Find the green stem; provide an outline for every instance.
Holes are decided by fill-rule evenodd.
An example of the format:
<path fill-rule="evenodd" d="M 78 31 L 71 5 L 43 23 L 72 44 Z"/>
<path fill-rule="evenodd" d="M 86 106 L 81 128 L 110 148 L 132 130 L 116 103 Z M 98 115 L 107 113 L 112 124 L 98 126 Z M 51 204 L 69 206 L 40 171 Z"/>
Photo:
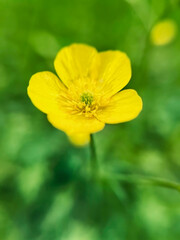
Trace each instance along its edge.
<path fill-rule="evenodd" d="M 90 159 L 92 174 L 93 176 L 97 175 L 98 167 L 98 163 L 96 151 L 95 145 L 94 138 L 93 134 L 90 134 Z"/>
<path fill-rule="evenodd" d="M 107 176 L 109 177 L 113 179 L 115 179 L 114 178 L 118 180 L 123 181 L 134 183 L 140 183 L 149 184 L 157 186 L 169 188 L 174 189 L 180 192 L 180 183 L 178 183 L 161 178 L 156 177 L 146 176 L 130 174 L 113 174 L 113 176 Z"/>

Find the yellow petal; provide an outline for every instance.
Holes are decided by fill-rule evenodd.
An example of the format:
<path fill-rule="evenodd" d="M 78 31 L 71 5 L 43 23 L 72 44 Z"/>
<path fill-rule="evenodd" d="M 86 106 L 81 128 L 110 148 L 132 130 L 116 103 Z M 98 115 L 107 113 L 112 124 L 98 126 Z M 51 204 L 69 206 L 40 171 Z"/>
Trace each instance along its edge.
<path fill-rule="evenodd" d="M 90 141 L 90 134 L 86 133 L 80 133 L 78 134 L 74 134 L 68 135 L 68 137 L 71 143 L 77 146 L 83 146 L 89 143 Z"/>
<path fill-rule="evenodd" d="M 48 114 L 48 119 L 51 124 L 55 127 L 65 132 L 69 135 L 76 133 L 93 133 L 99 131 L 103 129 L 105 124 L 93 117 L 92 118 L 88 118 L 82 115 L 69 115 L 71 114 L 64 112 L 59 113 L 61 114 Z"/>
<path fill-rule="evenodd" d="M 173 40 L 175 36 L 177 31 L 177 27 L 175 22 L 172 20 L 165 20 L 158 23 L 152 28 L 151 35 L 151 40 L 154 45 L 164 45 L 169 43 Z"/>
<path fill-rule="evenodd" d="M 103 52 L 99 53 L 100 57 L 101 63 L 99 71 L 99 76 L 98 78 L 100 83 L 102 87 L 101 88 L 105 97 L 110 97 L 112 96 L 119 91 L 125 86 L 126 86 L 129 81 L 131 77 L 131 66 L 130 61 L 126 54 L 122 52 L 118 51 L 105 51 L 107 52 Z"/>
<path fill-rule="evenodd" d="M 60 50 L 55 59 L 54 64 L 57 73 L 66 86 L 69 86 L 73 83 L 80 79 L 89 77 L 94 79 L 97 75 L 98 66 L 99 62 L 99 57 L 97 52 L 96 49 L 90 46 L 83 44 L 73 44 Z"/>
<path fill-rule="evenodd" d="M 135 90 L 129 89 L 128 90 L 124 90 L 116 94 L 112 97 L 108 106 L 98 111 L 97 116 L 98 119 L 103 122 L 111 124 L 119 123 L 129 121 L 137 117 L 140 112 L 142 109 L 142 100 Z"/>
<path fill-rule="evenodd" d="M 66 90 L 64 86 L 57 77 L 53 73 L 49 72 L 40 72 L 33 75 L 30 80 L 28 88 L 28 95 L 30 98 L 33 104 L 40 110 L 45 113 L 56 112 L 59 110 L 59 105 L 58 98 L 61 92 Z"/>

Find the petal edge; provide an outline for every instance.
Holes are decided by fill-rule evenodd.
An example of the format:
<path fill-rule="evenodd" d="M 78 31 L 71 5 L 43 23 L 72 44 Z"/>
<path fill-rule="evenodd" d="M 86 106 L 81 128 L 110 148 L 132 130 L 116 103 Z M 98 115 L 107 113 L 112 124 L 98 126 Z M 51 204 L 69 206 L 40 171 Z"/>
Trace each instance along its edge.
<path fill-rule="evenodd" d="M 143 104 L 142 101 L 141 97 L 138 95 L 136 91 L 131 89 L 127 89 L 120 92 L 114 95 L 111 99 L 109 105 L 100 110 L 97 114 L 97 118 L 101 121 L 109 124 L 113 124 L 120 123 L 132 120 L 138 116 L 142 109 Z"/>
<path fill-rule="evenodd" d="M 61 95 L 61 91 L 66 91 L 66 89 L 56 75 L 50 72 L 46 71 L 42 72 L 39 72 L 33 75 L 29 81 L 29 85 L 27 89 L 28 95 L 34 105 L 41 111 L 45 113 L 53 112 L 57 112 L 59 108 L 58 101 L 58 97 L 60 93 Z"/>

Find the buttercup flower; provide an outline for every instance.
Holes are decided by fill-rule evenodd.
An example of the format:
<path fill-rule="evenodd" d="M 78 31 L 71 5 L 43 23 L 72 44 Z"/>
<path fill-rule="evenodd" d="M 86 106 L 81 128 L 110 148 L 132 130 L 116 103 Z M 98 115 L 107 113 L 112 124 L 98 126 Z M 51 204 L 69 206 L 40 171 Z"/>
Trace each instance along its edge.
<path fill-rule="evenodd" d="M 151 40 L 154 45 L 159 45 L 157 46 L 164 45 L 165 45 L 171 42 L 175 37 L 177 31 L 177 27 L 175 22 L 173 20 L 167 19 L 162 21 L 161 21 L 156 24 L 152 29 L 151 34 Z"/>
<path fill-rule="evenodd" d="M 114 124 L 129 121 L 137 117 L 142 108 L 142 100 L 135 90 L 130 89 L 119 91 L 127 85 L 131 77 L 131 66 L 130 61 L 125 53 L 118 51 L 107 51 L 98 53 L 96 49 L 90 46 L 82 44 L 73 44 L 60 50 L 55 59 L 54 66 L 59 78 L 54 74 L 48 71 L 36 73 L 31 77 L 28 88 L 28 94 L 32 102 L 38 109 L 47 114 L 48 121 L 55 127 L 63 131 L 70 137 L 71 141 L 80 145 L 89 141 L 89 135 L 103 129 L 106 124 Z"/>

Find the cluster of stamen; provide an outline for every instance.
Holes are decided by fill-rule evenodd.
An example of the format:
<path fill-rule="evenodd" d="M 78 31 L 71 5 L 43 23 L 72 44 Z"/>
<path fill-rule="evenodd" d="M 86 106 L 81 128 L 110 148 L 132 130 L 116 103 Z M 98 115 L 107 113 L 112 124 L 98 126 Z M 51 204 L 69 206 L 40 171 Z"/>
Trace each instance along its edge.
<path fill-rule="evenodd" d="M 59 102 L 63 103 L 62 107 L 66 109 L 70 114 L 75 115 L 82 115 L 88 118 L 95 117 L 96 115 L 97 110 L 100 108 L 100 97 L 94 89 L 90 90 L 87 89 L 90 87 L 86 86 L 81 86 L 83 85 L 79 86 L 81 87 L 73 86 L 73 88 L 69 88 L 67 92 L 66 91 L 61 93 L 61 94 L 59 97 Z"/>
<path fill-rule="evenodd" d="M 81 102 L 85 103 L 86 106 L 91 106 L 91 105 L 93 101 L 93 97 L 91 93 L 87 92 L 85 93 L 84 93 L 80 96 L 81 100 Z"/>
<path fill-rule="evenodd" d="M 97 103 L 96 103 L 92 94 L 93 93 L 88 92 L 84 92 L 84 93 L 80 95 L 80 103 L 79 101 L 77 108 L 78 106 L 79 112 L 80 114 L 84 114 L 87 117 L 91 117 L 96 114 L 95 113 L 98 107 Z"/>

